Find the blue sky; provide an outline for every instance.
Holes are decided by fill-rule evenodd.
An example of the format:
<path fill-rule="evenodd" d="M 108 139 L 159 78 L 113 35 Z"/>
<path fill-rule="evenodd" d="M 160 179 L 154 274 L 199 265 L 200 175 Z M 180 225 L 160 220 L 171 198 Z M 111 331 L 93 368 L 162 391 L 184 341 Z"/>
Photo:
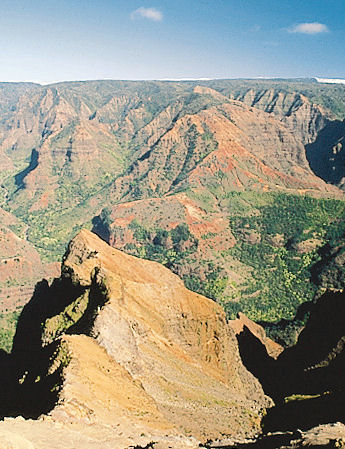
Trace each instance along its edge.
<path fill-rule="evenodd" d="M 173 0 L 68 0 L 1 0 L 0 30 L 0 81 L 35 81 L 45 83 L 66 80 L 89 79 L 154 79 L 177 78 L 298 77 L 316 76 L 330 78 L 345 78 L 345 0 Z"/>

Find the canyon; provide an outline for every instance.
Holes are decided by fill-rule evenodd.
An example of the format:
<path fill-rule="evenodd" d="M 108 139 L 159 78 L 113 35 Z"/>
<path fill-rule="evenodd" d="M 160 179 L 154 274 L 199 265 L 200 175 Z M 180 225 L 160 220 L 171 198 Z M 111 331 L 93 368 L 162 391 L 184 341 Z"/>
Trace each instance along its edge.
<path fill-rule="evenodd" d="M 310 80 L 202 80 L 178 82 L 85 81 L 60 83 L 46 86 L 29 83 L 0 83 L 0 330 L 1 400 L 0 445 L 17 448 L 92 447 L 142 448 L 251 447 L 337 447 L 345 441 L 343 408 L 343 321 L 345 222 L 344 183 L 345 86 L 320 84 Z M 49 438 L 52 433 L 60 436 L 56 444 Z"/>
<path fill-rule="evenodd" d="M 313 208 L 327 209 L 326 229 L 323 217 L 311 223 L 310 239 L 316 242 L 309 252 L 312 259 L 317 257 L 318 246 L 339 245 L 341 241 L 331 242 L 327 229 L 342 218 L 341 206 L 336 206 L 335 221 L 333 203 L 318 203 L 317 198 L 342 201 L 343 195 L 343 86 L 324 85 L 307 80 L 298 82 L 284 81 L 216 80 L 195 82 L 153 82 L 99 81 L 61 83 L 48 86 L 25 83 L 4 83 L 0 85 L 0 164 L 0 206 L 3 210 L 2 223 L 10 251 L 3 249 L 0 284 L 4 313 L 17 312 L 30 297 L 36 282 L 43 277 L 54 278 L 68 242 L 83 226 L 92 229 L 114 246 L 135 255 L 145 254 L 166 265 L 183 278 L 189 287 L 228 304 L 228 316 L 233 318 L 239 310 L 237 298 L 243 298 L 240 307 L 250 318 L 270 322 L 280 318 L 292 318 L 303 298 L 293 301 L 296 292 L 287 287 L 284 292 L 284 312 L 253 313 L 259 303 L 276 294 L 270 290 L 271 280 L 256 280 L 257 269 L 237 254 L 241 240 L 259 253 L 263 242 L 269 258 L 274 257 L 272 239 L 279 239 L 280 229 L 266 241 L 260 230 L 237 223 L 239 215 L 250 217 L 263 215 L 273 202 L 276 208 L 292 208 L 291 195 L 316 198 Z M 155 235 L 175 229 L 179 225 L 187 225 L 191 236 L 179 249 L 179 258 L 169 240 L 159 254 L 149 255 Z M 289 242 L 301 229 L 292 229 L 290 235 L 283 236 L 282 245 L 290 251 Z M 15 306 L 7 304 L 8 287 Z M 28 253 L 35 262 L 26 270 Z M 310 289 L 303 300 L 310 300 L 315 293 Z M 6 266 L 11 266 L 17 275 L 10 277 Z M 301 257 L 298 251 L 289 255 L 289 259 Z M 216 277 L 222 279 L 219 286 L 214 282 Z M 296 270 L 291 275 L 300 276 Z"/>

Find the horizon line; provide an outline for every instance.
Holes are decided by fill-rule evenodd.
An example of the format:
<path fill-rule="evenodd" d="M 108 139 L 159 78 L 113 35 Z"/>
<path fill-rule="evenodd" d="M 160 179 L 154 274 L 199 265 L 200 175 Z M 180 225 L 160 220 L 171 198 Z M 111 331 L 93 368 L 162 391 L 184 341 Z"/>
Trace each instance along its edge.
<path fill-rule="evenodd" d="M 258 76 L 256 77 L 186 77 L 146 78 L 108 78 L 82 79 L 50 81 L 38 81 L 34 80 L 28 81 L 17 81 L 7 80 L 5 81 L 1 80 L 0 84 L 32 84 L 42 86 L 46 86 L 67 83 L 96 82 L 105 81 L 139 82 L 153 82 L 157 81 L 164 82 L 188 82 L 199 81 L 244 80 L 314 80 L 319 83 L 334 84 L 345 84 L 345 78 L 333 78 L 314 76 L 299 76 L 293 77 L 271 76 Z"/>

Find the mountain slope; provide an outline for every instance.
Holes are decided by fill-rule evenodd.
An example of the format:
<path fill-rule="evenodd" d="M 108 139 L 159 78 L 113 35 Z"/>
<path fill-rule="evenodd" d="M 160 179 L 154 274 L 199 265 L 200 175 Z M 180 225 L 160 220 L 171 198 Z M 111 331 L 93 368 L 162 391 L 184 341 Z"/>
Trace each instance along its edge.
<path fill-rule="evenodd" d="M 314 202 L 315 210 L 321 211 L 328 197 L 342 199 L 342 133 L 341 110 L 336 100 L 343 97 L 341 89 L 305 82 L 223 80 L 204 82 L 137 82 L 103 81 L 61 83 L 49 86 L 0 84 L 0 108 L 2 115 L 0 126 L 0 192 L 1 206 L 28 227 L 24 236 L 18 228 L 15 232 L 33 245 L 44 262 L 58 261 L 64 252 L 67 242 L 84 226 L 92 228 L 112 244 L 140 256 L 152 258 L 164 263 L 184 278 L 188 286 L 220 301 L 231 302 L 231 313 L 236 313 L 245 302 L 245 311 L 253 318 L 271 321 L 292 316 L 300 302 L 312 299 L 315 288 L 305 271 L 318 256 L 316 245 L 303 260 L 300 252 L 291 253 L 290 240 L 300 233 L 300 219 L 293 219 L 292 229 L 281 226 L 271 239 L 263 235 L 256 216 L 265 216 L 271 204 L 276 212 L 282 199 L 284 214 L 300 214 L 306 194 L 322 199 Z M 332 219 L 331 206 L 316 222 L 313 217 L 310 236 L 324 245 L 330 242 L 329 228 L 338 223 L 338 241 L 341 237 L 341 205 Z M 282 299 L 268 275 L 277 265 L 284 283 Z M 308 279 L 308 291 L 299 295 L 287 278 L 291 272 L 298 280 L 296 286 Z M 264 254 L 263 263 L 270 266 L 262 280 L 259 259 Z M 296 201 L 287 194 L 304 195 L 296 211 L 292 210 Z M 251 263 L 245 251 L 238 252 L 245 247 L 255 254 Z M 276 254 L 277 247 L 288 249 L 287 260 L 285 254 Z M 266 298 L 274 298 L 276 313 L 266 304 L 272 300 Z M 254 224 L 238 222 L 241 214 Z M 300 265 L 292 263 L 294 257 L 301 259 Z M 274 212 L 279 222 L 285 219 Z"/>
<path fill-rule="evenodd" d="M 108 425 L 121 424 L 128 436 L 149 435 L 189 435 L 205 441 L 221 434 L 236 437 L 254 434 L 259 428 L 262 409 L 272 403 L 264 394 L 259 383 L 242 365 L 234 333 L 226 321 L 224 311 L 211 300 L 187 290 L 179 278 L 157 263 L 138 259 L 113 249 L 89 231 L 82 230 L 71 242 L 63 262 L 61 278 L 50 287 L 43 283 L 37 287 L 34 297 L 24 308 L 19 321 L 9 362 L 12 367 L 9 373 L 4 366 L 2 383 L 12 385 L 2 390 L 2 415 L 39 416 L 43 411 L 56 421 Z M 31 336 L 29 345 L 27 335 Z"/>
<path fill-rule="evenodd" d="M 303 142 L 292 135 L 289 127 L 274 117 L 230 100 L 213 89 L 185 84 L 143 83 L 129 83 L 124 87 L 114 83 L 77 83 L 44 88 L 38 95 L 35 90 L 33 98 L 22 96 L 3 136 L 1 146 L 14 165 L 11 175 L 7 173 L 3 184 L 4 206 L 30 225 L 27 236 L 40 250 L 45 257 L 56 258 L 63 253 L 65 242 L 83 225 L 99 213 L 102 206 L 135 199 L 160 196 L 195 185 L 196 190 L 208 189 L 222 177 L 227 190 L 262 189 L 303 189 L 338 193 L 312 174 L 306 159 Z M 145 89 L 153 92 L 145 98 Z M 86 87 L 92 91 L 85 96 Z M 94 84 L 99 87 L 96 95 Z M 109 88 L 113 87 L 113 97 Z"/>

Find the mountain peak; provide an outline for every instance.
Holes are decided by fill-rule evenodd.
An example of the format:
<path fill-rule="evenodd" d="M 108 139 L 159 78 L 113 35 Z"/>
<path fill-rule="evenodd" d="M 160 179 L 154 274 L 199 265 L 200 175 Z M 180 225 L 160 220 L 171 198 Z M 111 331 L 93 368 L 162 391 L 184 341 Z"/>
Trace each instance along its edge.
<path fill-rule="evenodd" d="M 79 423 L 84 420 L 99 425 L 109 425 L 118 420 L 126 426 L 128 435 L 133 435 L 133 427 L 151 435 L 163 432 L 206 440 L 220 435 L 243 436 L 257 433 L 262 409 L 271 404 L 259 383 L 242 365 L 235 334 L 228 324 L 223 309 L 213 301 L 186 289 L 180 279 L 168 269 L 155 262 L 139 259 L 112 248 L 90 231 L 83 229 L 70 243 L 63 262 L 61 278 L 54 281 L 51 287 L 44 285 L 38 287 L 32 300 L 25 306 L 19 321 L 11 358 L 23 383 L 13 385 L 13 394 L 27 415 L 49 414 L 56 421 Z M 28 344 L 27 335 L 33 336 Z M 244 416 L 239 423 L 238 415 Z"/>

